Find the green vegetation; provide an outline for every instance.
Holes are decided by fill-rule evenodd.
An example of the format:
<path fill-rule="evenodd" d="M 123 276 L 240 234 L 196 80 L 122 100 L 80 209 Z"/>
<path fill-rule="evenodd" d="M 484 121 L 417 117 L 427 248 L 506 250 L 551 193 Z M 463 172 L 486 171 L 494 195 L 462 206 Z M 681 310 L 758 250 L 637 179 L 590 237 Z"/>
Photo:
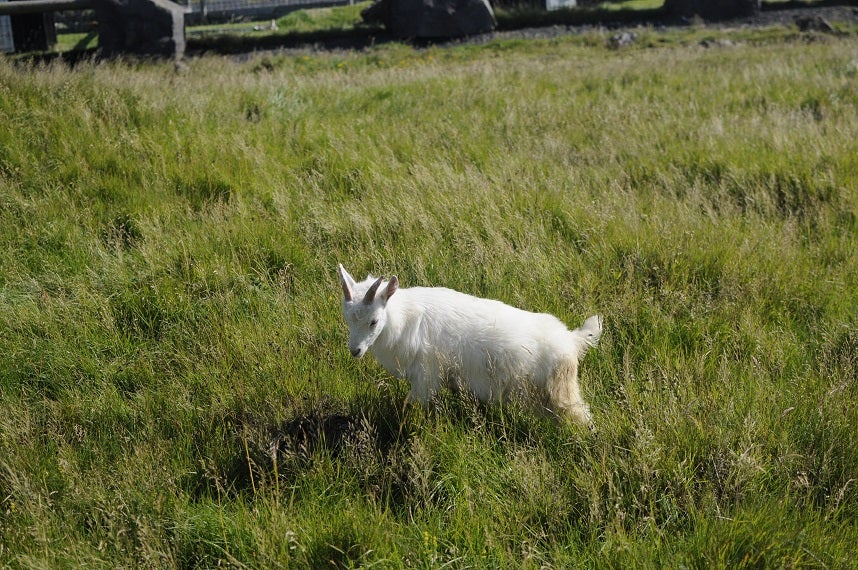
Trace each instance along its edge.
<path fill-rule="evenodd" d="M 89 33 L 61 33 L 57 35 L 57 42 L 53 49 L 54 51 L 59 52 L 93 50 L 97 48 L 98 44 L 98 35 L 96 31 Z"/>
<path fill-rule="evenodd" d="M 362 24 L 360 12 L 372 3 L 368 1 L 349 5 L 326 8 L 300 9 L 289 13 L 276 20 L 277 29 L 269 30 L 270 20 L 224 24 L 210 24 L 194 26 L 189 31 L 199 33 L 244 34 L 259 36 L 261 31 L 265 35 L 279 36 L 298 33 L 350 31 Z M 254 27 L 260 28 L 254 31 Z"/>
<path fill-rule="evenodd" d="M 607 10 L 651 10 L 661 8 L 664 4 L 663 0 L 625 0 L 627 1 L 613 2 L 604 2 L 598 5 L 599 7 Z"/>
<path fill-rule="evenodd" d="M 74 67 L 0 59 L 0 542 L 0 567 L 298 568 L 331 566 L 527 568 L 552 567 L 680 568 L 852 567 L 858 535 L 858 86 L 858 39 L 852 30 L 836 36 L 766 35 L 759 41 L 705 49 L 695 29 L 664 42 L 651 30 L 632 48 L 609 50 L 604 34 L 416 51 L 398 44 L 351 53 L 192 59 L 181 74 L 170 63 L 80 62 Z M 599 430 L 594 436 L 515 407 L 484 407 L 446 394 L 431 411 L 402 407 L 407 385 L 388 376 L 372 359 L 351 360 L 339 311 L 338 260 L 355 272 L 396 273 L 404 285 L 443 285 L 557 315 L 572 326 L 596 311 L 606 315 L 603 345 L 586 356 L 581 378 Z"/>
<path fill-rule="evenodd" d="M 362 20 L 360 12 L 370 6 L 371 2 L 366 1 L 346 6 L 305 10 L 298 10 L 278 19 L 277 24 L 280 30 L 291 32 L 304 32 L 337 29 L 345 30 L 360 25 Z"/>

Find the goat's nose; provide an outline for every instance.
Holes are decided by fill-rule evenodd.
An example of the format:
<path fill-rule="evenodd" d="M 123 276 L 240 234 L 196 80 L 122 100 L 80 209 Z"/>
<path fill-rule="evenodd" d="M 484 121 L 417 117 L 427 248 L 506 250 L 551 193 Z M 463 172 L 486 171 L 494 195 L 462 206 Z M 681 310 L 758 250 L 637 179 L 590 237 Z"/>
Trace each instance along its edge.
<path fill-rule="evenodd" d="M 361 349 L 359 348 L 355 348 L 357 349 L 351 349 L 351 353 L 353 357 L 359 357 L 361 354 Z"/>

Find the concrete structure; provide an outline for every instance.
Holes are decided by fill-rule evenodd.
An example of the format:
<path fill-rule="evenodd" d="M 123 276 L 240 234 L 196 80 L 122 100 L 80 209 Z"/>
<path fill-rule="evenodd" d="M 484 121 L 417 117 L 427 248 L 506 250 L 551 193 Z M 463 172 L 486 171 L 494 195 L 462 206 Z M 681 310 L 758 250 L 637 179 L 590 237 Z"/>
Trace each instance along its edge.
<path fill-rule="evenodd" d="M 99 49 L 107 57 L 126 53 L 170 57 L 181 59 L 186 48 L 184 16 L 188 9 L 168 0 L 96 0 L 96 16 L 98 21 Z"/>
<path fill-rule="evenodd" d="M 554 11 L 558 10 L 563 9 L 573 8 L 577 6 L 577 0 L 545 0 L 545 7 L 547 11 Z"/>
<path fill-rule="evenodd" d="M 168 0 L 23 0 L 0 3 L 0 16 L 71 10 L 94 9 L 98 21 L 99 49 L 104 56 L 127 54 L 181 58 L 185 49 L 185 33 L 184 16 L 189 9 Z"/>
<path fill-rule="evenodd" d="M 15 51 L 14 41 L 13 36 L 10 18 L 7 14 L 3 16 L 0 16 L 0 53 L 10 53 Z M 0 0 L 0 6 L 7 1 L 8 0 Z"/>

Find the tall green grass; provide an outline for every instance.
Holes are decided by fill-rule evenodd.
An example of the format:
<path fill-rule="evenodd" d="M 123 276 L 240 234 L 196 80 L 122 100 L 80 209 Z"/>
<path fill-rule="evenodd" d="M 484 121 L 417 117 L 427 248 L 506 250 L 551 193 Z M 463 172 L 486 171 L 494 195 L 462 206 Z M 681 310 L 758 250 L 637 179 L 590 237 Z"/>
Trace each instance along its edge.
<path fill-rule="evenodd" d="M 31 65 L 0 60 L 0 544 L 0 565 L 14 568 L 101 567 L 578 567 L 851 567 L 858 533 L 858 392 L 858 261 L 858 47 L 854 34 L 706 49 L 696 44 L 609 50 L 604 36 L 416 51 L 395 45 L 354 53 L 193 59 L 180 75 L 169 65 L 127 62 Z M 334 267 L 340 260 L 355 273 L 397 274 L 404 285 L 442 285 L 557 315 L 573 326 L 595 311 L 605 315 L 606 335 L 582 366 L 582 383 L 599 431 L 592 436 L 515 407 L 488 407 L 446 394 L 430 411 L 402 406 L 407 387 L 370 360 L 349 358 Z M 650 31 L 640 45 L 658 45 L 658 33 Z"/>

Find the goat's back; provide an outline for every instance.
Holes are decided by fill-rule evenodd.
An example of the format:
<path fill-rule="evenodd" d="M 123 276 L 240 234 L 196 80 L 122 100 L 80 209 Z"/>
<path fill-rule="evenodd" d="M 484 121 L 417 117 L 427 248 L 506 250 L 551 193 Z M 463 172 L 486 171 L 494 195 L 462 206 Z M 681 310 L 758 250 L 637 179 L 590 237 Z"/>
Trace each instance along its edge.
<path fill-rule="evenodd" d="M 551 314 L 529 312 L 495 300 L 480 298 L 445 288 L 414 287 L 400 290 L 399 298 L 392 297 L 390 309 L 401 310 L 413 324 L 417 324 L 421 341 L 434 349 L 465 356 L 469 353 L 492 354 L 498 357 L 505 353 L 511 358 L 523 361 L 536 358 L 544 359 L 550 355 L 568 354 L 576 355 L 579 349 L 577 337 L 557 318 Z"/>

